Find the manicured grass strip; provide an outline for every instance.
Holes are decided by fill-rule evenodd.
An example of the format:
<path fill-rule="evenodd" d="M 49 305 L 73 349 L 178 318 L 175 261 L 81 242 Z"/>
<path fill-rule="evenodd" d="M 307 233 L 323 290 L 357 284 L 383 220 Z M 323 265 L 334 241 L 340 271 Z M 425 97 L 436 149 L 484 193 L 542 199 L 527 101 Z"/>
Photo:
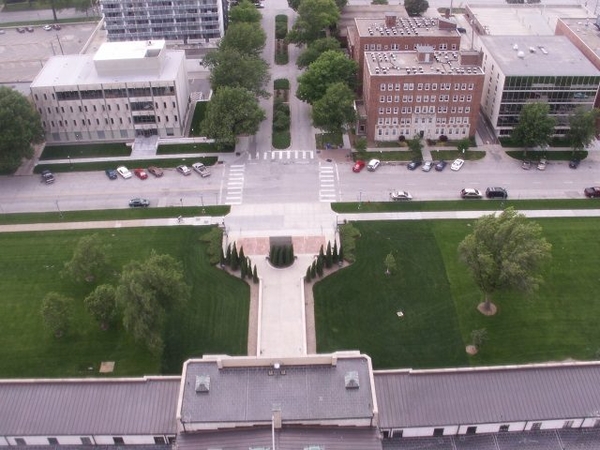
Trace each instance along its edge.
<path fill-rule="evenodd" d="M 343 144 L 343 137 L 341 133 L 320 133 L 315 135 L 316 141 L 316 145 L 317 149 L 325 149 L 327 144 L 331 145 L 333 149 Z"/>
<path fill-rule="evenodd" d="M 434 160 L 442 160 L 440 159 L 448 160 L 452 160 L 458 158 L 466 160 L 477 160 L 481 159 L 485 157 L 486 153 L 485 151 L 467 151 L 463 154 L 461 151 L 455 150 L 432 150 L 431 155 Z"/>
<path fill-rule="evenodd" d="M 413 152 L 406 147 L 406 150 L 392 151 L 373 151 L 363 152 L 359 154 L 355 154 L 355 159 L 361 159 L 368 160 L 372 158 L 378 159 L 382 161 L 410 161 L 414 159 L 422 159 L 422 155 L 419 153 Z"/>
<path fill-rule="evenodd" d="M 182 164 L 190 165 L 194 162 L 199 161 L 206 165 L 213 165 L 218 161 L 218 157 L 209 157 L 179 158 L 160 159 L 126 160 L 97 161 L 95 162 L 60 163 L 54 164 L 49 163 L 39 164 L 35 166 L 34 173 L 41 173 L 43 170 L 48 169 L 54 172 L 87 171 L 100 171 L 108 169 L 114 169 L 119 166 L 123 165 L 130 168 L 141 167 L 157 166 L 165 168 L 172 168 Z"/>
<path fill-rule="evenodd" d="M 246 346 L 249 288 L 244 282 L 232 277 L 208 264 L 203 243 L 199 239 L 210 228 L 181 226 L 174 228 L 113 229 L 96 231 L 111 248 L 111 260 L 115 273 L 112 278 L 98 281 L 113 282 L 123 265 L 131 260 L 146 258 L 153 249 L 160 253 L 170 254 L 183 262 L 187 282 L 193 287 L 190 302 L 167 317 L 166 350 L 163 360 L 153 357 L 143 347 L 132 342 L 119 325 L 103 333 L 84 310 L 82 299 L 95 287 L 88 284 L 76 284 L 59 276 L 63 265 L 71 256 L 73 248 L 78 239 L 91 231 L 72 231 L 0 234 L 0 266 L 1 276 L 0 326 L 4 332 L 0 335 L 0 377 L 63 377 L 98 376 L 98 368 L 101 361 L 116 361 L 114 376 L 136 376 L 161 373 L 180 373 L 183 360 L 206 353 L 244 354 Z M 73 329 L 63 338 L 58 340 L 46 333 L 39 312 L 42 297 L 49 291 L 55 291 L 74 298 Z"/>
<path fill-rule="evenodd" d="M 337 203 L 331 203 L 332 210 L 338 213 L 372 213 L 381 212 L 458 211 L 497 211 L 512 206 L 518 210 L 531 210 L 584 209 L 600 209 L 600 202 L 595 199 L 552 199 L 530 200 L 502 200 L 496 199 L 486 200 L 430 201 L 392 202 L 362 202 L 359 210 L 357 202 Z"/>
<path fill-rule="evenodd" d="M 68 211 L 62 211 L 62 218 L 57 211 L 38 213 L 26 213 L 0 214 L 0 225 L 38 223 L 73 222 L 113 220 L 127 220 L 177 217 L 181 215 L 185 217 L 196 216 L 223 216 L 229 214 L 230 210 L 230 206 L 226 205 L 221 206 L 189 207 L 139 208 L 104 210 Z"/>
<path fill-rule="evenodd" d="M 290 147 L 291 141 L 291 135 L 289 131 L 273 131 L 272 138 L 272 144 L 274 148 L 279 149 L 286 149 Z"/>
<path fill-rule="evenodd" d="M 521 150 L 512 150 L 510 151 L 506 151 L 506 154 L 511 157 L 518 160 L 538 160 L 544 157 L 548 160 L 561 161 L 568 161 L 575 158 L 583 161 L 588 155 L 588 151 L 579 151 L 575 152 L 571 151 L 535 151 L 529 150 L 525 152 Z"/>
<path fill-rule="evenodd" d="M 208 101 L 201 101 L 196 103 L 192 119 L 190 131 L 190 135 L 194 137 L 198 137 L 203 136 L 203 132 L 201 128 L 201 122 L 205 119 L 206 112 L 208 105 Z"/>
<path fill-rule="evenodd" d="M 159 145 L 157 151 L 158 155 L 180 154 L 191 153 L 220 153 L 233 152 L 236 146 L 228 146 L 225 148 L 219 148 L 215 143 L 192 143 L 188 144 L 167 144 Z"/>
<path fill-rule="evenodd" d="M 107 144 L 71 145 L 49 145 L 44 148 L 40 160 L 64 159 L 73 158 L 85 158 L 108 157 L 117 157 L 130 156 L 132 149 L 124 143 L 106 143 Z"/>
<path fill-rule="evenodd" d="M 596 264 L 600 243 L 595 237 L 600 221 L 596 218 L 572 219 L 539 219 L 544 235 L 553 246 L 552 261 L 544 270 L 545 282 L 537 293 L 529 296 L 518 293 L 495 293 L 493 299 L 500 311 L 493 317 L 482 316 L 475 308 L 482 298 L 458 257 L 457 246 L 472 229 L 472 221 L 364 222 L 354 224 L 362 233 L 357 242 L 357 262 L 316 284 L 314 288 L 318 351 L 323 352 L 352 348 L 358 349 L 370 355 L 376 368 L 406 367 L 421 368 L 475 365 L 492 365 L 564 360 L 570 358 L 595 361 L 600 353 L 600 331 L 596 319 L 600 313 L 600 302 L 592 293 L 600 291 L 600 279 L 597 275 Z M 473 329 L 487 329 L 488 338 L 476 356 L 468 357 L 465 351 Z M 398 267 L 389 277 L 385 275 L 384 259 L 392 251 Z M 404 313 L 402 319 L 395 314 L 400 310 Z"/>

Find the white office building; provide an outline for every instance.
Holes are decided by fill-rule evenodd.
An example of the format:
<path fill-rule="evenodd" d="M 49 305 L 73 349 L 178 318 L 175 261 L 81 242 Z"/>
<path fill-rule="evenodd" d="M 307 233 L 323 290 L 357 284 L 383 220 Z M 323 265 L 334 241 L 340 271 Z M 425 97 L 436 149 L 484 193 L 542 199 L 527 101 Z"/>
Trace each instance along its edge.
<path fill-rule="evenodd" d="M 187 43 L 207 42 L 213 39 L 221 38 L 224 34 L 226 21 L 227 4 L 225 0 L 101 0 L 101 7 L 110 41 L 122 41 L 162 39 Z"/>
<path fill-rule="evenodd" d="M 184 135 L 185 121 L 189 103 L 189 81 L 185 66 L 184 51 L 166 50 L 165 41 L 136 41 L 136 42 L 104 43 L 94 55 L 75 55 L 55 56 L 51 57 L 31 85 L 31 93 L 36 107 L 40 114 L 47 142 L 130 140 L 138 136 L 180 137 Z"/>

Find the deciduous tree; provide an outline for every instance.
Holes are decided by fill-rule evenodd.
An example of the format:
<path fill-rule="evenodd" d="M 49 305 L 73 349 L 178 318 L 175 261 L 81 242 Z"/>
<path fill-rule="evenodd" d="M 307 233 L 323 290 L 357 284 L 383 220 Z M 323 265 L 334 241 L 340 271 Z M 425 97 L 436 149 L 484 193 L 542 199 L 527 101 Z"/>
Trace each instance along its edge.
<path fill-rule="evenodd" d="M 393 255 L 391 251 L 386 257 L 384 261 L 384 264 L 386 268 L 385 274 L 390 276 L 391 272 L 397 268 L 396 263 L 395 257 Z"/>
<path fill-rule="evenodd" d="M 427 0 L 404 0 L 404 6 L 407 12 L 411 16 L 416 16 L 421 14 L 425 12 L 429 8 L 429 4 Z"/>
<path fill-rule="evenodd" d="M 567 135 L 573 151 L 582 151 L 592 142 L 595 137 L 596 131 L 596 122 L 600 111 L 597 109 L 588 110 L 584 108 L 577 108 L 569 118 L 569 122 L 570 128 Z"/>
<path fill-rule="evenodd" d="M 103 284 L 96 287 L 96 289 L 87 296 L 84 300 L 85 307 L 92 316 L 100 325 L 103 330 L 106 330 L 116 317 L 117 313 L 116 302 L 116 292 L 114 286 L 107 284 Z"/>
<path fill-rule="evenodd" d="M 476 221 L 472 232 L 459 244 L 458 251 L 461 259 L 465 263 L 475 282 L 484 295 L 484 302 L 478 307 L 484 314 L 492 314 L 496 311 L 491 301 L 491 296 L 495 291 L 512 289 L 524 292 L 531 292 L 537 289 L 542 280 L 540 273 L 542 264 L 551 258 L 551 246 L 542 235 L 542 230 L 540 225 L 515 212 L 513 208 L 508 208 L 498 216 L 494 214 L 486 215 Z"/>
<path fill-rule="evenodd" d="M 531 103 L 523 106 L 519 118 L 519 122 L 515 127 L 512 133 L 513 140 L 519 145 L 528 148 L 547 145 L 554 131 L 555 119 L 549 116 L 549 105 L 545 103 Z"/>
<path fill-rule="evenodd" d="M 93 282 L 104 274 L 109 267 L 109 246 L 107 246 L 99 235 L 97 233 L 81 237 L 75 247 L 71 260 L 65 263 L 64 269 L 63 273 L 78 282 Z"/>
<path fill-rule="evenodd" d="M 241 23 L 239 22 L 252 23 L 260 23 L 262 16 L 254 4 L 247 0 L 243 0 L 232 8 L 229 13 L 229 20 L 230 24 Z"/>
<path fill-rule="evenodd" d="M 43 131 L 39 115 L 27 98 L 18 92 L 2 85 L 0 92 L 0 172 L 7 173 L 12 173 L 19 167 L 23 158 L 31 158 L 33 154 L 32 144 L 42 141 Z"/>
<path fill-rule="evenodd" d="M 265 90 L 265 86 L 270 78 L 268 69 L 268 65 L 262 58 L 251 55 L 245 55 L 237 50 L 232 48 L 212 51 L 207 54 L 203 61 L 203 65 L 209 68 L 211 72 L 210 79 L 211 85 L 214 91 L 217 91 L 224 87 L 239 88 L 243 88 L 251 92 L 256 96 L 267 97 L 268 93 Z"/>
<path fill-rule="evenodd" d="M 215 139 L 217 145 L 224 146 L 234 144 L 238 135 L 245 134 L 253 135 L 257 132 L 260 124 L 266 117 L 264 110 L 260 108 L 257 98 L 249 91 L 243 88 L 237 87 L 223 87 L 214 93 L 212 98 L 208 106 L 206 116 L 202 124 L 202 129 L 206 130 L 207 137 Z"/>
<path fill-rule="evenodd" d="M 320 55 L 298 79 L 299 86 L 296 94 L 298 98 L 311 104 L 320 99 L 324 96 L 329 86 L 336 83 L 344 83 L 352 90 L 356 83 L 357 63 L 342 53 L 329 50 Z"/>
<path fill-rule="evenodd" d="M 287 35 L 287 41 L 298 44 L 307 44 L 324 36 L 325 30 L 334 25 L 338 22 L 340 15 L 340 11 L 334 0 L 302 0 L 298 8 L 298 16 L 292 28 Z"/>
<path fill-rule="evenodd" d="M 72 299 L 69 298 L 55 292 L 50 292 L 43 299 L 41 307 L 41 313 L 45 326 L 58 338 L 62 337 L 68 330 L 71 318 L 71 309 Z"/>
<path fill-rule="evenodd" d="M 336 133 L 342 133 L 355 121 L 356 115 L 354 107 L 354 95 L 352 90 L 342 82 L 330 85 L 327 89 L 323 97 L 314 102 L 312 112 L 313 125 L 327 132 Z"/>
<path fill-rule="evenodd" d="M 256 57 L 260 57 L 260 55 L 265 46 L 266 40 L 266 35 L 259 23 L 238 22 L 230 24 L 225 35 L 218 46 L 220 51 L 231 49 L 235 50 L 244 55 L 248 55 Z"/>
<path fill-rule="evenodd" d="M 307 47 L 298 57 L 296 61 L 298 68 L 302 69 L 309 66 L 312 63 L 317 60 L 320 55 L 325 52 L 330 50 L 342 52 L 341 46 L 339 41 L 332 37 L 327 37 L 318 39 L 310 43 Z"/>

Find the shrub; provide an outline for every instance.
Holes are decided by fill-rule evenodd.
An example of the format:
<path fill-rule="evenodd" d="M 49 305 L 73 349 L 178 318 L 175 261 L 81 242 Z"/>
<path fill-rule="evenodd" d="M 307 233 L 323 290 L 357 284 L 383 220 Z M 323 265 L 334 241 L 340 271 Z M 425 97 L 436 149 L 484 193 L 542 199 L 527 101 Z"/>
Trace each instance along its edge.
<path fill-rule="evenodd" d="M 356 228 L 350 223 L 340 226 L 340 232 L 341 242 L 339 252 L 339 259 L 342 260 L 345 258 L 348 262 L 355 262 L 355 249 L 356 245 L 355 243 L 356 239 L 360 237 L 360 231 Z"/>

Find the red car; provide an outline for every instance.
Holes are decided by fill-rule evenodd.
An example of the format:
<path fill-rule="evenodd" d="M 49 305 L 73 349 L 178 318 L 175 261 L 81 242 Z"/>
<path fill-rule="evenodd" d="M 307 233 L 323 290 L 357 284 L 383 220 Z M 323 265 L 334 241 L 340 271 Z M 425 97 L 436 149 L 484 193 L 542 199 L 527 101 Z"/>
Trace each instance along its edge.
<path fill-rule="evenodd" d="M 595 198 L 600 197 L 600 187 L 596 186 L 595 187 L 591 187 L 585 188 L 584 193 L 586 197 L 591 198 Z"/>
<path fill-rule="evenodd" d="M 365 166 L 365 161 L 361 160 L 357 160 L 352 168 L 353 172 L 357 173 L 361 171 Z"/>
<path fill-rule="evenodd" d="M 142 180 L 144 180 L 148 178 L 148 174 L 147 173 L 144 169 L 138 168 L 133 171 L 136 176 Z"/>

